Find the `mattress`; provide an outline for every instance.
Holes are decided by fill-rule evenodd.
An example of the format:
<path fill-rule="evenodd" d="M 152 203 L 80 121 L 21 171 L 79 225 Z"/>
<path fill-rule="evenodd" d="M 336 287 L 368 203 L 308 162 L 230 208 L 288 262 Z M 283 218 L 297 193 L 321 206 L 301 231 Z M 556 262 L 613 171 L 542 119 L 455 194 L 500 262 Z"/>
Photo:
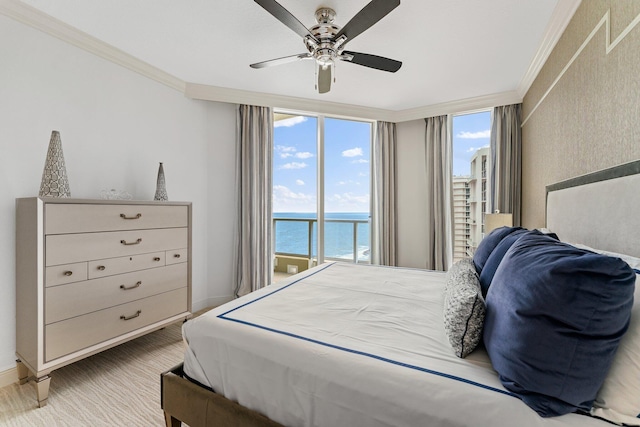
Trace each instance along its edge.
<path fill-rule="evenodd" d="M 183 324 L 183 335 L 187 345 L 184 361 L 184 374 L 217 392 L 286 426 L 500 426 L 606 426 L 606 422 L 583 415 L 573 414 L 544 419 L 502 387 L 485 351 L 481 347 L 464 359 L 457 358 L 452 351 L 443 328 L 444 273 L 423 270 L 335 263 L 327 263 L 294 276 L 289 281 L 262 289 L 214 309 Z"/>

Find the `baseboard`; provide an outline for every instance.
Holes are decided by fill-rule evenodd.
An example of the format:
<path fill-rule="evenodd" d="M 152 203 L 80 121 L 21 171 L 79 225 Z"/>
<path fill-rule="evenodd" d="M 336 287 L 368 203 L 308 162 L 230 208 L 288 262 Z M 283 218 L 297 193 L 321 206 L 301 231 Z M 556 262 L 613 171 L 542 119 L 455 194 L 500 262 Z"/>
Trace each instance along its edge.
<path fill-rule="evenodd" d="M 232 300 L 233 300 L 233 296 L 226 296 L 224 297 L 213 297 L 198 301 L 194 301 L 192 304 L 192 312 L 196 312 L 206 308 L 211 308 L 216 307 Z"/>
<path fill-rule="evenodd" d="M 11 369 L 4 371 L 0 372 L 0 388 L 2 388 L 17 382 L 18 380 L 17 368 L 12 368 Z"/>

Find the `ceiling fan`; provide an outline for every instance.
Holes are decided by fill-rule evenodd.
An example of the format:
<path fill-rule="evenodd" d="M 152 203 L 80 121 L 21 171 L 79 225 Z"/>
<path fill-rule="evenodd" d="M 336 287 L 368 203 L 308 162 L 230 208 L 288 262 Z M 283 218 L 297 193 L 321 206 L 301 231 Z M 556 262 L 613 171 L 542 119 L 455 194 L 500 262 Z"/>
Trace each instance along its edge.
<path fill-rule="evenodd" d="M 280 21 L 301 36 L 308 52 L 251 64 L 250 67 L 257 69 L 291 62 L 299 60 L 312 59 L 316 60 L 317 88 L 319 93 L 329 92 L 332 78 L 332 70 L 336 61 L 340 60 L 384 71 L 395 72 L 401 67 L 402 62 L 380 56 L 344 50 L 346 43 L 366 30 L 384 17 L 400 4 L 400 0 L 372 0 L 362 9 L 342 28 L 333 24 L 336 14 L 333 9 L 324 7 L 317 10 L 315 14 L 317 24 L 308 29 L 303 24 L 281 5 L 274 0 L 254 0 L 262 7 Z"/>

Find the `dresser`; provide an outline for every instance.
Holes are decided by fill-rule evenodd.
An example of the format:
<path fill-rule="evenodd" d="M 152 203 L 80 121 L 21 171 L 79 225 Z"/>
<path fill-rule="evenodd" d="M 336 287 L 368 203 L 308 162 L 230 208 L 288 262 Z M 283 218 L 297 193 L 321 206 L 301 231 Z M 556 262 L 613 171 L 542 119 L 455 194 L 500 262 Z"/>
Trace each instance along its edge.
<path fill-rule="evenodd" d="M 39 406 L 46 405 L 51 371 L 175 322 L 187 319 L 191 314 L 191 204 L 184 202 L 157 202 L 66 199 L 33 197 L 16 199 L 16 351 L 18 375 L 22 384 L 31 376 L 35 377 Z"/>

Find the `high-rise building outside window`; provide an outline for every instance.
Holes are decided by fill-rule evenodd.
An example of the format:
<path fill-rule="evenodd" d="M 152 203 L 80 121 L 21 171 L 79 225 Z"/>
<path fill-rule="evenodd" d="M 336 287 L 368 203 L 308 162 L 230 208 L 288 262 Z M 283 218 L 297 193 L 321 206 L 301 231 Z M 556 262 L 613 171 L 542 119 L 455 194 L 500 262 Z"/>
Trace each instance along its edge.
<path fill-rule="evenodd" d="M 490 147 L 491 111 L 487 111 L 453 116 L 452 124 L 453 146 L 453 187 L 454 237 L 453 248 L 454 262 L 466 257 L 471 257 L 484 235 L 484 214 L 487 213 L 490 182 Z"/>

